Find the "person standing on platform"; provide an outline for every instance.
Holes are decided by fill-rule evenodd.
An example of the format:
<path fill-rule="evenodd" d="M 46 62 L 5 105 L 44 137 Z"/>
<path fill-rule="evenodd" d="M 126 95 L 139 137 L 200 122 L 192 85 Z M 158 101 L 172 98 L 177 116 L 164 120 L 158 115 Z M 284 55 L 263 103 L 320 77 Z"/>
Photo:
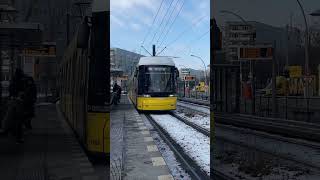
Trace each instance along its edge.
<path fill-rule="evenodd" d="M 36 102 L 37 98 L 37 93 L 36 86 L 32 77 L 26 76 L 25 81 L 25 89 L 24 108 L 24 120 L 26 128 L 31 129 L 32 129 L 31 123 L 31 119 L 35 116 L 35 110 L 34 106 Z"/>
<path fill-rule="evenodd" d="M 117 91 L 118 101 L 120 104 L 121 94 L 122 90 L 121 86 L 118 85 Z"/>

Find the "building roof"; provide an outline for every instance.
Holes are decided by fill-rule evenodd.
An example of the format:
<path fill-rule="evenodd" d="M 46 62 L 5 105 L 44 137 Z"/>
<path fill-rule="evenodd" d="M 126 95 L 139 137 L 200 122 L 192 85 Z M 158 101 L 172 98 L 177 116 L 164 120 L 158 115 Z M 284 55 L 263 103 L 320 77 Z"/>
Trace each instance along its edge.
<path fill-rule="evenodd" d="M 175 66 L 174 62 L 173 62 L 172 58 L 168 57 L 158 56 L 152 56 L 150 57 L 141 57 L 139 62 L 138 65 L 138 66 L 145 65 L 160 65 Z"/>

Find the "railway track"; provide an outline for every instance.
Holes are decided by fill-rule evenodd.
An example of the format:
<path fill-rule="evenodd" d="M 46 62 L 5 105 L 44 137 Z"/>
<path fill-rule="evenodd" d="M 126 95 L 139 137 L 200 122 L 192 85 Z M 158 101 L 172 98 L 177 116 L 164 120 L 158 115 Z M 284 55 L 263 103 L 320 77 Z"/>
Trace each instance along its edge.
<path fill-rule="evenodd" d="M 320 136 L 320 125 L 315 125 L 308 123 L 294 121 L 282 119 L 265 118 L 252 116 L 245 116 L 237 114 L 219 114 L 215 113 L 215 120 L 216 124 L 223 124 L 230 125 L 243 128 L 247 128 L 251 129 L 270 133 L 292 138 L 298 138 L 315 142 L 319 142 Z"/>
<path fill-rule="evenodd" d="M 178 101 L 186 102 L 198 105 L 200 105 L 204 106 L 208 108 L 210 107 L 210 102 L 208 101 L 199 100 L 187 98 L 178 98 Z"/>
<path fill-rule="evenodd" d="M 183 167 L 192 178 L 193 179 L 200 180 L 204 179 L 205 180 L 209 180 L 210 178 L 200 167 L 194 160 L 187 155 L 179 144 L 173 140 L 173 138 L 153 119 L 150 114 L 146 114 L 145 116 L 156 130 L 162 139 L 170 148 L 176 156 L 179 162 L 181 163 Z"/>
<path fill-rule="evenodd" d="M 289 154 L 285 154 L 273 152 L 263 149 L 265 148 L 258 147 L 255 145 L 249 145 L 246 143 L 229 139 L 218 135 L 216 135 L 214 139 L 219 140 L 225 143 L 225 142 L 248 149 L 254 150 L 260 152 L 267 154 L 271 156 L 278 157 L 284 160 L 290 161 L 295 163 L 300 164 L 307 167 L 315 169 L 318 171 L 320 170 L 320 166 L 316 164 L 312 163 L 311 163 L 308 161 L 297 159 L 293 156 Z M 230 129 L 233 131 L 234 131 L 234 127 L 230 127 L 223 125 L 219 125 L 218 128 Z M 294 142 L 294 144 L 301 145 L 298 143 Z M 266 137 L 269 138 L 269 136 Z M 256 135 L 255 133 L 254 135 Z M 276 139 L 275 137 L 274 139 Z M 303 143 L 302 145 L 304 145 Z"/>
<path fill-rule="evenodd" d="M 177 106 L 183 108 L 183 109 L 187 109 L 192 112 L 196 112 L 198 114 L 203 115 L 205 116 L 210 115 L 210 111 L 209 106 L 200 105 L 192 103 L 181 101 L 178 104 L 177 102 Z M 196 108 L 191 108 L 194 107 Z"/>
<path fill-rule="evenodd" d="M 207 136 L 208 137 L 210 137 L 210 130 L 208 130 L 198 125 L 187 120 L 180 116 L 175 113 L 171 112 L 173 113 L 170 113 L 170 115 L 184 123 L 188 125 L 199 132 Z"/>
<path fill-rule="evenodd" d="M 213 179 L 216 180 L 236 180 L 236 179 L 221 172 L 219 170 L 213 169 L 213 173 L 212 171 L 213 175 Z"/>

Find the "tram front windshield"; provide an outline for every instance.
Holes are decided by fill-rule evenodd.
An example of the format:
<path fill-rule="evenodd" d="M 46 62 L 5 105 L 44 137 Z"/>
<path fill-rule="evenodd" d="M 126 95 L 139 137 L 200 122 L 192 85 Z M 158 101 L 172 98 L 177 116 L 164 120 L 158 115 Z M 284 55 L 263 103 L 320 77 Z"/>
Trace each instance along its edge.
<path fill-rule="evenodd" d="M 155 93 L 159 94 L 160 93 L 171 93 L 171 94 L 175 92 L 175 86 L 174 88 L 175 83 L 174 76 L 174 67 L 168 66 L 147 66 L 146 68 L 145 66 L 144 81 L 144 93 L 154 95 Z"/>

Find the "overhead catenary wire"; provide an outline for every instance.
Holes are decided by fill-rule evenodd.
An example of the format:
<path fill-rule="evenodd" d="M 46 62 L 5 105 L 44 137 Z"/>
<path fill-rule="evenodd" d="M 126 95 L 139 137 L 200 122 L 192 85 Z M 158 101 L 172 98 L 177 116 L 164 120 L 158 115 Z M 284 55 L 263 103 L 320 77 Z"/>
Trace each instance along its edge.
<path fill-rule="evenodd" d="M 211 26 L 209 30 L 204 33 L 197 38 L 196 38 L 188 43 L 188 44 L 184 49 L 177 51 L 179 52 L 183 51 L 187 48 L 191 48 L 191 46 L 190 45 L 195 43 L 196 42 L 200 40 L 209 33 L 211 29 L 213 26 Z"/>
<path fill-rule="evenodd" d="M 187 32 L 191 30 L 192 28 L 193 27 L 200 23 L 206 16 L 205 14 L 204 16 L 200 17 L 197 21 L 193 22 L 190 26 L 180 33 L 174 40 L 170 42 L 165 46 L 164 47 L 160 52 L 159 55 L 162 52 L 177 41 L 178 40 Z M 164 39 L 160 45 L 161 46 L 164 41 Z M 207 31 L 206 33 L 208 33 Z"/>
<path fill-rule="evenodd" d="M 167 9 L 167 10 L 162 19 L 160 23 L 154 34 L 152 39 L 149 44 L 149 45 L 153 43 L 154 39 L 156 36 L 158 31 L 157 30 L 157 29 L 161 27 L 166 16 L 167 16 L 168 12 L 171 7 L 174 0 L 172 0 L 168 8 Z"/>
<path fill-rule="evenodd" d="M 173 24 L 174 24 L 182 9 L 185 3 L 185 0 L 184 0 L 181 6 L 180 7 L 180 8 L 173 21 L 166 32 L 164 36 L 159 45 L 160 48 L 161 46 L 167 37 L 168 34 L 173 26 Z"/>
<path fill-rule="evenodd" d="M 157 44 L 162 36 L 164 31 L 168 25 L 170 21 L 173 14 L 174 11 L 175 13 L 175 8 L 176 10 L 178 3 L 179 5 L 180 0 L 177 0 L 174 6 L 174 7 L 171 12 L 168 19 L 167 20 L 167 21 L 162 29 L 156 42 L 156 44 Z"/>
<path fill-rule="evenodd" d="M 141 45 L 143 45 L 146 39 L 150 33 L 151 30 L 153 25 L 154 25 L 156 19 L 163 4 L 164 0 L 162 0 L 158 9 L 152 23 L 148 30 L 147 34 L 145 36 Z"/>

